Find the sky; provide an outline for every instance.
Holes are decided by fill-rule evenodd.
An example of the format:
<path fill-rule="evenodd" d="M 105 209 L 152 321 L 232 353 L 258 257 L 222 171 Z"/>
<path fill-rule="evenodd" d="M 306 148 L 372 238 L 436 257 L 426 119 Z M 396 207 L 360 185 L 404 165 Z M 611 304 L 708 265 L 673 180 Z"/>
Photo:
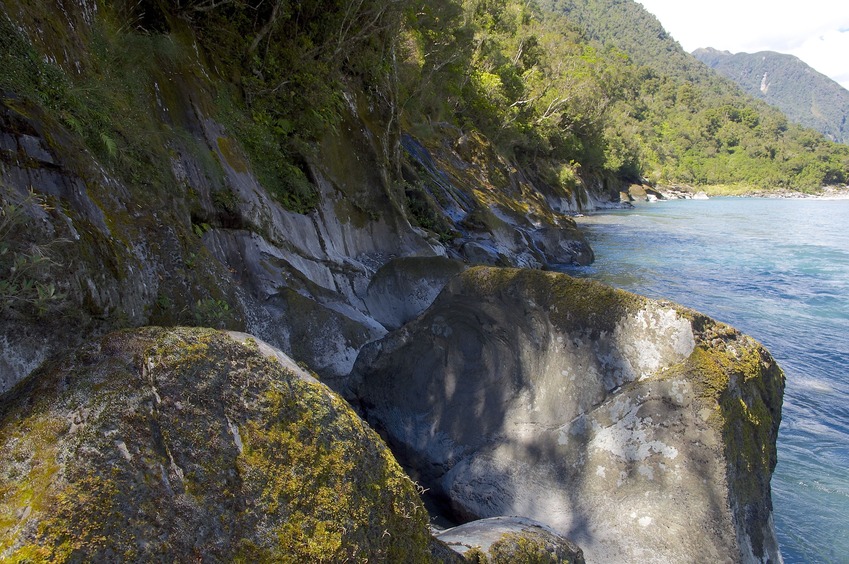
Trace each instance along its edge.
<path fill-rule="evenodd" d="M 711 47 L 721 50 L 752 53 L 766 50 L 795 55 L 819 72 L 830 77 L 849 90 L 849 0 L 718 0 L 694 2 L 683 0 L 638 0 L 647 10 L 655 15 L 667 31 L 689 52 L 701 47 Z"/>

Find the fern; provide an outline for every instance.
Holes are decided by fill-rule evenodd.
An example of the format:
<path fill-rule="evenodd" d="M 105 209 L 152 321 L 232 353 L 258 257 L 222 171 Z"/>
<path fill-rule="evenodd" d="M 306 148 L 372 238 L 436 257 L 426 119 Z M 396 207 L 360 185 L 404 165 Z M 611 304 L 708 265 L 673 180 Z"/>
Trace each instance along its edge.
<path fill-rule="evenodd" d="M 117 154 L 117 142 L 104 132 L 100 132 L 100 139 L 109 156 L 114 158 Z"/>

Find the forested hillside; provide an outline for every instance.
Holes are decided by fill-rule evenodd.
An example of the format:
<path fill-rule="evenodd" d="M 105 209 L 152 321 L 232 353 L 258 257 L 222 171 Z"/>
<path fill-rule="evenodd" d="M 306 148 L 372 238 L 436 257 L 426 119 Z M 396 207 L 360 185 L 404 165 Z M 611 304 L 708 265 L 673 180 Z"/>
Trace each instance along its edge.
<path fill-rule="evenodd" d="M 250 78 L 243 81 L 254 122 L 272 124 L 288 151 L 298 151 L 299 141 L 309 138 L 309 132 L 334 123 L 334 104 L 342 103 L 334 83 L 359 79 L 388 118 L 389 127 L 426 135 L 429 125 L 445 122 L 485 134 L 503 153 L 542 183 L 569 189 L 581 176 L 600 175 L 635 181 L 645 177 L 654 182 L 700 185 L 731 184 L 760 189 L 781 188 L 808 190 L 845 182 L 849 173 L 849 151 L 826 142 L 822 137 L 788 123 L 783 114 L 752 100 L 683 51 L 652 16 L 634 1 L 586 0 L 535 3 L 517 0 L 443 0 L 425 3 L 403 0 L 373 5 L 363 1 L 331 7 L 311 2 L 259 4 L 257 10 L 243 2 L 230 2 L 211 11 L 207 2 L 182 8 L 209 39 L 208 50 L 233 64 L 237 59 L 252 65 Z M 234 21 L 243 26 L 236 34 L 215 31 L 231 28 Z M 398 146 L 387 148 L 389 160 L 399 158 Z M 235 38 L 235 43 L 221 42 L 222 35 Z"/>
<path fill-rule="evenodd" d="M 713 73 L 681 49 L 680 45 L 664 31 L 657 20 L 636 2 L 613 0 L 551 0 L 546 5 L 581 25 L 589 38 L 627 53 L 636 68 L 635 96 L 618 104 L 615 113 L 615 128 L 635 145 L 644 174 L 655 181 L 666 183 L 682 182 L 697 185 L 730 184 L 768 188 L 782 187 L 809 190 L 824 184 L 846 183 L 849 158 L 847 151 L 828 142 L 823 136 L 790 123 L 780 112 L 750 98 L 729 81 Z"/>
<path fill-rule="evenodd" d="M 755 53 L 732 53 L 705 47 L 692 52 L 696 58 L 737 84 L 751 96 L 761 99 L 785 113 L 791 121 L 819 131 L 831 140 L 845 144 L 849 143 L 849 92 L 838 83 L 812 68 L 795 56 L 768 51 Z"/>

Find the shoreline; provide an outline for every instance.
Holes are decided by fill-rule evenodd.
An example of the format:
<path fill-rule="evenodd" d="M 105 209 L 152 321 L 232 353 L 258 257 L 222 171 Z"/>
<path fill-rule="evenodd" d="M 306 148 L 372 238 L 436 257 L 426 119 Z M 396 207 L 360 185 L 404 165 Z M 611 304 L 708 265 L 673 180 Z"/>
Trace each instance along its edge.
<path fill-rule="evenodd" d="M 849 200 L 849 186 L 834 186 L 824 187 L 814 193 L 809 193 L 783 189 L 773 191 L 761 189 L 754 189 L 750 191 L 735 191 L 726 187 L 718 186 L 695 187 L 682 185 L 659 185 L 654 187 L 635 185 L 638 189 L 636 195 L 630 190 L 626 193 L 634 201 L 640 200 L 650 202 L 668 200 L 694 199 L 730 198 L 796 199 L 825 200 Z"/>

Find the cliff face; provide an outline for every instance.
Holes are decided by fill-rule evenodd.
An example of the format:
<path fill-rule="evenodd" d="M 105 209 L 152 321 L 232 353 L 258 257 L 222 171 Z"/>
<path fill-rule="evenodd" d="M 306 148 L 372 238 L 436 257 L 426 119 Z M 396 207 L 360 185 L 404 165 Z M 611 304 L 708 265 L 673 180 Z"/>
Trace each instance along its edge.
<path fill-rule="evenodd" d="M 108 4 L 68 3 L 66 16 L 58 16 L 47 1 L 29 6 L 8 2 L 0 19 L 8 48 L 0 113 L 0 181 L 4 206 L 21 214 L 27 227 L 7 234 L 18 257 L 48 256 L 26 279 L 32 284 L 52 285 L 60 299 L 39 300 L 20 290 L 9 294 L 0 327 L 5 352 L 0 363 L 0 391 L 7 390 L 57 349 L 111 329 L 152 323 L 206 325 L 245 329 L 290 352 L 295 351 L 322 375 L 339 376 L 348 373 L 360 345 L 386 332 L 364 301 L 369 281 L 378 268 L 395 256 L 444 256 L 472 262 L 535 267 L 554 262 L 588 262 L 593 255 L 572 221 L 559 212 L 593 205 L 594 199 L 549 201 L 514 166 L 494 153 L 484 138 L 467 139 L 460 130 L 448 128 L 428 142 L 430 149 L 406 135 L 405 184 L 394 181 L 383 151 L 386 133 L 380 119 L 355 90 L 347 93 L 341 126 L 327 133 L 304 168 L 317 195 L 315 207 L 307 213 L 290 212 L 291 202 L 275 197 L 258 179 L 253 164 L 237 139 L 231 99 L 220 93 L 230 88 L 207 63 L 187 29 L 157 34 L 112 29 L 116 16 Z M 144 59 L 126 61 L 108 54 L 124 50 Z M 12 262 L 3 260 L 4 276 L 11 272 Z M 326 345 L 328 331 L 337 337 Z"/>
<path fill-rule="evenodd" d="M 769 479 L 776 463 L 775 444 L 785 377 L 763 347 L 730 328 L 690 311 L 559 274 L 478 267 L 452 280 L 425 315 L 363 349 L 351 378 L 369 421 L 385 433 L 403 464 L 450 507 L 455 518 L 468 519 L 519 514 L 541 521 L 582 545 L 588 561 L 606 562 L 727 560 L 748 562 L 781 560 L 772 527 Z"/>

